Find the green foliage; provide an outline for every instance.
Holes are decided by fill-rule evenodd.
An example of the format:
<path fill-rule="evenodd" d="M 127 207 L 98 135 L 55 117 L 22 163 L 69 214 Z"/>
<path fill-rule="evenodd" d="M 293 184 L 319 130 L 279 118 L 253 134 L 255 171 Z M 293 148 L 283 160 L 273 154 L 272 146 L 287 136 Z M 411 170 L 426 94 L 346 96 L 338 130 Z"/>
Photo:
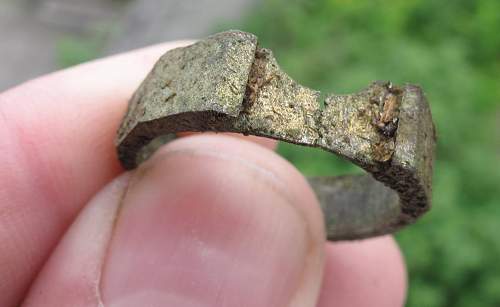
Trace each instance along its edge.
<path fill-rule="evenodd" d="M 262 45 L 272 49 L 282 67 L 294 78 L 304 84 L 323 91 L 340 93 L 359 90 L 375 79 L 391 80 L 397 83 L 416 83 L 422 85 L 430 102 L 438 133 L 437 163 L 435 169 L 433 208 L 423 219 L 397 236 L 407 260 L 410 276 L 408 306 L 500 306 L 500 185 L 500 128 L 498 123 L 500 115 L 500 1 L 494 0 L 423 1 L 413 0 L 367 1 L 323 0 L 267 0 L 250 15 L 244 24 L 230 25 L 257 34 Z M 353 171 L 352 166 L 327 154 L 283 144 L 279 151 L 307 174 L 328 174 Z"/>
<path fill-rule="evenodd" d="M 102 42 L 95 37 L 84 39 L 71 36 L 66 36 L 57 41 L 56 48 L 56 61 L 59 67 L 63 68 L 68 67 L 92 60 L 96 58 L 100 55 Z"/>
<path fill-rule="evenodd" d="M 385 0 L 362 1 L 342 0 L 262 0 L 262 4 L 246 20 L 245 24 L 229 24 L 224 28 L 237 28 L 257 34 L 262 45 L 273 50 L 281 66 L 295 79 L 305 85 L 327 92 L 345 93 L 359 90 L 375 79 L 389 80 L 399 83 L 416 83 L 422 85 L 430 102 L 438 133 L 437 159 L 434 178 L 433 209 L 415 225 L 399 233 L 397 237 L 406 258 L 410 276 L 408 306 L 500 306 L 500 154 L 500 1 L 496 0 Z M 360 172 L 358 168 L 322 151 L 282 143 L 278 151 L 307 175 L 325 175 Z M 57 44 L 57 55 L 60 66 L 65 67 L 98 57 L 103 41 L 101 36 L 89 39 L 64 38 Z"/>

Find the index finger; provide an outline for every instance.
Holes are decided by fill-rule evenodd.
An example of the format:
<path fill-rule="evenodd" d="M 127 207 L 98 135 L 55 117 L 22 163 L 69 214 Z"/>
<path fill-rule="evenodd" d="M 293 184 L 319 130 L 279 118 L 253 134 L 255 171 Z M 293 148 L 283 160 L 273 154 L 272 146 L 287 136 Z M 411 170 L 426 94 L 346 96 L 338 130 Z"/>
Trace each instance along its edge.
<path fill-rule="evenodd" d="M 92 62 L 36 79 L 0 94 L 0 155 L 2 159 L 0 166 L 0 270 L 0 306 L 10 306 L 18 303 L 30 282 L 47 257 L 50 251 L 80 209 L 90 197 L 121 170 L 116 158 L 113 139 L 130 96 L 157 59 L 167 50 L 184 45 L 189 42 L 172 42 Z"/>

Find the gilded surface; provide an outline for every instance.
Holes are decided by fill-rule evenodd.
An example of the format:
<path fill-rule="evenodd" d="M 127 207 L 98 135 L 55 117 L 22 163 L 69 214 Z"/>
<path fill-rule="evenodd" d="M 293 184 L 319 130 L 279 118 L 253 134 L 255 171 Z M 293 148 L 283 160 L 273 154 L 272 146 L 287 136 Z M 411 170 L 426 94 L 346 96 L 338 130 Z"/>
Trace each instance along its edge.
<path fill-rule="evenodd" d="M 375 82 L 360 92 L 347 95 L 328 95 L 322 108 L 318 100 L 319 92 L 301 86 L 280 69 L 270 50 L 258 47 L 256 37 L 251 34 L 238 31 L 229 31 L 216 34 L 190 46 L 169 51 L 161 58 L 133 96 L 116 140 L 119 159 L 126 168 L 135 168 L 140 161 L 137 157 L 142 148 L 157 136 L 184 131 L 219 131 L 258 135 L 303 145 L 322 148 L 350 160 L 370 172 L 372 176 L 349 176 L 341 178 L 318 178 L 309 180 L 322 205 L 329 239 L 335 240 L 361 238 L 391 232 L 413 221 L 429 209 L 435 134 L 429 107 L 420 87 L 411 85 L 395 86 L 388 82 Z"/>

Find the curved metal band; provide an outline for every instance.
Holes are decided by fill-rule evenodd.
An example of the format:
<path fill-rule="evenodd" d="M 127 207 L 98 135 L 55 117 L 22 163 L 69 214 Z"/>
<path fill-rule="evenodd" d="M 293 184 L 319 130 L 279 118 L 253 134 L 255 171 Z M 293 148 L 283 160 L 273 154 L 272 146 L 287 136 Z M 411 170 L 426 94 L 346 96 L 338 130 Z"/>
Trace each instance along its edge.
<path fill-rule="evenodd" d="M 428 104 L 420 88 L 412 85 L 396 87 L 387 82 L 376 82 L 358 93 L 347 95 L 331 95 L 326 98 L 324 109 L 318 101 L 319 93 L 298 84 L 280 70 L 270 51 L 257 47 L 257 38 L 252 34 L 236 31 L 217 33 L 190 46 L 172 50 L 163 55 L 131 99 L 128 110 L 116 138 L 116 144 L 119 158 L 125 168 L 131 169 L 137 166 L 141 149 L 158 136 L 185 131 L 202 131 L 235 132 L 266 137 L 307 146 L 318 147 L 344 157 L 368 171 L 371 175 L 324 178 L 313 178 L 309 180 L 320 201 L 326 220 L 328 239 L 333 240 L 356 239 L 393 232 L 403 226 L 411 223 L 430 208 L 431 182 L 435 137 L 435 133 Z"/>

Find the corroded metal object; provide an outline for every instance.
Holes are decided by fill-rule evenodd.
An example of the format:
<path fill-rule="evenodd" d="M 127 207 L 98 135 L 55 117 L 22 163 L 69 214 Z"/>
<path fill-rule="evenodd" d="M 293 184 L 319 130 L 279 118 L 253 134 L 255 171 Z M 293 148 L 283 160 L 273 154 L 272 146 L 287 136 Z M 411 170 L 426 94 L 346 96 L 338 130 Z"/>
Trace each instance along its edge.
<path fill-rule="evenodd" d="M 346 158 L 366 170 L 372 175 L 308 179 L 321 203 L 326 221 L 328 240 L 358 239 L 392 232 L 412 222 L 429 209 L 431 197 L 431 181 L 435 140 L 435 132 L 429 107 L 421 89 L 415 85 L 395 86 L 388 82 L 375 82 L 358 93 L 346 95 L 328 95 L 323 108 L 318 101 L 319 92 L 300 86 L 280 69 L 270 50 L 259 48 L 255 35 L 238 31 L 229 31 L 216 34 L 189 46 L 172 50 L 163 55 L 130 100 L 129 108 L 117 135 L 116 142 L 119 158 L 125 168 L 134 169 L 143 158 L 141 150 L 154 139 L 160 136 L 185 131 L 202 131 L 235 132 L 266 137 L 297 144 L 321 148 Z"/>

